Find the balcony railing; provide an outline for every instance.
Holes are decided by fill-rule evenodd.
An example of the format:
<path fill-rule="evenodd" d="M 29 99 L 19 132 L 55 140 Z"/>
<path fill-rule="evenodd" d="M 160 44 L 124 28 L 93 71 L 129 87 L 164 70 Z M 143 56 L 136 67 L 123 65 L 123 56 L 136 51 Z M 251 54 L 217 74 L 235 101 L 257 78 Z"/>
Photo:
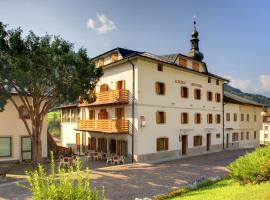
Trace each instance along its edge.
<path fill-rule="evenodd" d="M 128 103 L 129 101 L 129 91 L 124 89 L 120 89 L 122 90 L 114 90 L 102 92 L 96 94 L 96 101 L 90 104 L 91 105 L 102 105 L 107 104 L 124 103 Z"/>
<path fill-rule="evenodd" d="M 99 132 L 108 133 L 129 133 L 129 121 L 127 120 L 115 120 L 110 119 L 106 120 L 79 120 L 77 123 L 77 128 L 78 130 L 87 131 Z"/>

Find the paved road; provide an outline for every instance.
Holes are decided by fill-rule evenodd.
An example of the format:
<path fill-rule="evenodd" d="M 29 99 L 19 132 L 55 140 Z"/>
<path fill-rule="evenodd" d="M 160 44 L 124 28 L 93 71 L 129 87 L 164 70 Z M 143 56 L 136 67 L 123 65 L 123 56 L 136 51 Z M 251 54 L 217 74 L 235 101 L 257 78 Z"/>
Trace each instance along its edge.
<path fill-rule="evenodd" d="M 141 198 L 146 197 L 150 197 L 156 195 L 163 194 L 178 188 L 184 184 L 191 182 L 203 176 L 210 177 L 227 175 L 226 166 L 236 158 L 246 152 L 246 150 L 230 150 L 232 151 L 227 151 L 194 157 L 186 158 L 158 164 L 142 164 L 140 163 L 132 165 L 110 167 L 97 169 L 93 170 L 90 177 L 92 186 L 99 187 L 97 188 L 104 186 L 106 198 L 110 200 L 134 200 L 135 197 Z M 30 199 L 30 193 L 18 187 L 13 183 L 6 185 L 0 185 L 0 199 Z"/>

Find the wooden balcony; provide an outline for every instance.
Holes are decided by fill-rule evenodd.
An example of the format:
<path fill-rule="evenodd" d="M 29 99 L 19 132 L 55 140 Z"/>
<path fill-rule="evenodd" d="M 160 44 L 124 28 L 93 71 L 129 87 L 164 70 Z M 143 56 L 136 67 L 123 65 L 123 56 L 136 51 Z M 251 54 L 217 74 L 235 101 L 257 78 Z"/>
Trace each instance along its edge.
<path fill-rule="evenodd" d="M 124 89 L 120 90 L 113 90 L 102 92 L 96 94 L 96 101 L 90 104 L 90 106 L 100 106 L 108 104 L 108 105 L 117 104 L 127 104 L 129 101 L 129 91 Z"/>
<path fill-rule="evenodd" d="M 110 119 L 106 120 L 79 120 L 77 123 L 77 130 L 86 131 L 98 132 L 105 133 L 124 134 L 130 133 L 129 132 L 129 120 L 117 120 Z"/>

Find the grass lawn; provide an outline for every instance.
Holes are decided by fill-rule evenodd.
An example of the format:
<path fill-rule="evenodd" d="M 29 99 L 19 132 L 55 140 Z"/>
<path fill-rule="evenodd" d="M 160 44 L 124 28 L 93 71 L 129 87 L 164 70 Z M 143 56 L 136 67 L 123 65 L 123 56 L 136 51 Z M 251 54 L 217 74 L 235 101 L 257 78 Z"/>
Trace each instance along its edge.
<path fill-rule="evenodd" d="M 171 200 L 269 200 L 270 198 L 270 182 L 260 184 L 256 185 L 240 185 L 236 182 L 232 180 L 226 179 L 221 181 L 220 181 L 213 185 L 200 189 L 183 194 L 177 197 L 172 198 Z"/>

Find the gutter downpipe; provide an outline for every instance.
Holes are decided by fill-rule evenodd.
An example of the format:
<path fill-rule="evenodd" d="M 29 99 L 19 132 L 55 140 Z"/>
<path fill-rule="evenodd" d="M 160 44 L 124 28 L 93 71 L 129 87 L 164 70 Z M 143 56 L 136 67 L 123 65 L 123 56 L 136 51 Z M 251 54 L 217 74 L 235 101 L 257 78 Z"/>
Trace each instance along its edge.
<path fill-rule="evenodd" d="M 223 83 L 222 92 L 222 116 L 223 114 L 222 119 L 222 131 L 223 139 L 222 137 L 223 142 L 222 140 L 223 149 L 224 151 L 225 147 L 224 141 L 225 135 L 225 129 L 224 131 L 225 127 L 225 123 L 224 116 L 225 118 L 224 113 L 224 104 L 225 106 L 224 99 L 224 87 L 225 83 Z"/>
<path fill-rule="evenodd" d="M 135 119 L 135 66 L 129 59 L 129 57 L 127 61 L 132 65 L 132 134 L 131 132 L 132 140 L 132 163 L 134 163 L 134 139 L 135 125 L 134 127 Z"/>

